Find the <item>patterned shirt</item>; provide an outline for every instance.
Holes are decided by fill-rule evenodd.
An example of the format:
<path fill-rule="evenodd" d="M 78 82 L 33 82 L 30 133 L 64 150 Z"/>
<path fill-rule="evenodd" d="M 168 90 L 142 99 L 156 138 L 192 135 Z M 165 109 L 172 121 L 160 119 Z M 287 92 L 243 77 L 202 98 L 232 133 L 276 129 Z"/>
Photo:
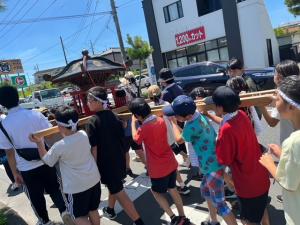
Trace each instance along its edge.
<path fill-rule="evenodd" d="M 198 157 L 201 170 L 203 174 L 207 174 L 213 172 L 223 169 L 223 166 L 218 163 L 215 150 L 216 144 L 216 133 L 211 125 L 207 119 L 203 115 L 198 112 L 197 111 L 194 115 L 192 120 L 187 122 L 184 127 L 182 135 L 185 141 L 191 143 Z"/>

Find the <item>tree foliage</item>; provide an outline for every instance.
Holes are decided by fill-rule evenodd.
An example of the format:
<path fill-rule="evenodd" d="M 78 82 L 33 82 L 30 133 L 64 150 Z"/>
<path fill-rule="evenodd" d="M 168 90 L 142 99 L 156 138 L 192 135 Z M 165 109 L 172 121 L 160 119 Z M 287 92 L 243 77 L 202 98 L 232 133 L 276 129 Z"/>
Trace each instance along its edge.
<path fill-rule="evenodd" d="M 6 7 L 5 2 L 4 0 L 0 0 L 0 11 L 5 10 Z"/>
<path fill-rule="evenodd" d="M 285 35 L 286 35 L 286 34 L 285 30 L 279 27 L 280 28 L 275 28 L 274 30 L 276 37 L 281 37 Z"/>
<path fill-rule="evenodd" d="M 300 1 L 298 0 L 285 0 L 285 3 L 288 8 L 289 12 L 292 13 L 295 17 L 300 15 Z"/>
<path fill-rule="evenodd" d="M 152 47 L 145 41 L 140 36 L 136 36 L 132 38 L 128 33 L 127 35 L 127 43 L 128 43 L 130 47 L 127 50 L 128 55 L 130 59 L 135 60 L 139 60 L 140 75 L 141 75 L 142 71 L 142 64 L 144 60 L 148 58 L 153 51 Z M 140 76 L 138 90 L 138 96 L 140 96 L 141 82 L 141 76 Z"/>
<path fill-rule="evenodd" d="M 148 42 L 141 40 L 143 39 L 139 36 L 136 36 L 132 38 L 128 33 L 127 36 L 127 42 L 130 46 L 127 51 L 129 57 L 133 60 L 137 59 L 140 60 L 144 60 L 148 58 L 152 52 L 153 50 L 151 47 L 148 43 Z"/>

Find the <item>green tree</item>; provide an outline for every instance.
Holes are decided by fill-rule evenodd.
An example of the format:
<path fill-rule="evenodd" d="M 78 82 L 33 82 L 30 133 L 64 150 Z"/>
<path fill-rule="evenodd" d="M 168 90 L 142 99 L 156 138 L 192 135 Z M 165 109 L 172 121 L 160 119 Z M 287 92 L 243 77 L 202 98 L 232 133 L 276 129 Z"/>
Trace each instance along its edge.
<path fill-rule="evenodd" d="M 300 15 L 300 1 L 298 0 L 285 0 L 285 3 L 288 8 L 289 12 L 292 13 L 295 17 Z"/>
<path fill-rule="evenodd" d="M 280 28 L 276 28 L 275 27 L 274 32 L 276 36 L 277 37 L 281 37 L 285 35 L 286 34 L 285 30 L 279 27 Z"/>
<path fill-rule="evenodd" d="M 0 11 L 5 10 L 6 6 L 4 0 L 0 0 Z"/>
<path fill-rule="evenodd" d="M 152 47 L 145 41 L 140 36 L 136 36 L 132 38 L 128 33 L 127 35 L 127 42 L 130 46 L 127 50 L 128 56 L 133 60 L 139 60 L 140 76 L 138 88 L 138 95 L 140 98 L 141 81 L 142 65 L 144 60 L 148 58 L 153 51 Z"/>

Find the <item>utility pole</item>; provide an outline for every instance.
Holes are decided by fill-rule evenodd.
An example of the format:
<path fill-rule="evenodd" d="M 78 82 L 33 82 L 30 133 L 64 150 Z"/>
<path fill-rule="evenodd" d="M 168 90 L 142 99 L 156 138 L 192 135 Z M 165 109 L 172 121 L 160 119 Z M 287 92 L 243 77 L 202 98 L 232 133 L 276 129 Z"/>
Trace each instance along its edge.
<path fill-rule="evenodd" d="M 62 38 L 60 35 L 60 39 L 61 43 L 64 56 L 66 65 L 68 64 L 66 54 L 65 49 Z"/>
<path fill-rule="evenodd" d="M 91 49 L 93 54 L 94 55 L 95 55 L 94 48 L 92 41 L 90 40 Z"/>
<path fill-rule="evenodd" d="M 112 10 L 112 14 L 116 28 L 119 44 L 123 61 L 123 63 L 124 65 L 127 60 L 126 53 L 125 49 L 121 32 L 121 30 L 118 18 L 115 2 L 115 0 L 110 0 Z"/>

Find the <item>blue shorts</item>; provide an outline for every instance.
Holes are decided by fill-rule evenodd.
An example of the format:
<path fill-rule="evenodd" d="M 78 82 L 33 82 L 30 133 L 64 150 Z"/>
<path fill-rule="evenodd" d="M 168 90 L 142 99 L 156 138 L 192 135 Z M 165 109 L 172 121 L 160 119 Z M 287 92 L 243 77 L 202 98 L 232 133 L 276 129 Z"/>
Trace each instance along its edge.
<path fill-rule="evenodd" d="M 219 215 L 223 217 L 223 216 L 227 216 L 231 211 L 230 209 L 225 202 L 224 187 L 223 170 L 218 170 L 220 171 L 209 173 L 204 175 L 200 188 L 202 197 L 206 199 L 211 201 L 216 209 L 217 209 Z"/>

